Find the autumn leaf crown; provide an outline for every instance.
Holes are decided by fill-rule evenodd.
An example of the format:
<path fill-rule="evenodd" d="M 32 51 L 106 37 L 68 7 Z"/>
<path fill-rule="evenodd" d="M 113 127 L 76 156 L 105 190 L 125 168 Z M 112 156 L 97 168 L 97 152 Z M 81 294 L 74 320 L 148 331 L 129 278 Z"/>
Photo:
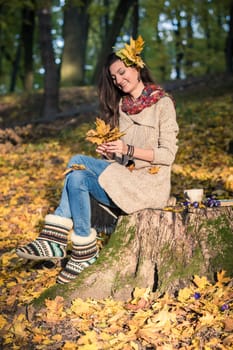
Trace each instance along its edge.
<path fill-rule="evenodd" d="M 140 55 L 143 49 L 144 44 L 144 40 L 140 34 L 136 40 L 134 40 L 131 36 L 130 40 L 130 44 L 125 44 L 123 48 L 119 50 L 115 51 L 116 56 L 117 56 L 124 62 L 126 66 L 130 66 L 135 65 L 140 68 L 143 68 L 145 64 L 142 59 Z"/>

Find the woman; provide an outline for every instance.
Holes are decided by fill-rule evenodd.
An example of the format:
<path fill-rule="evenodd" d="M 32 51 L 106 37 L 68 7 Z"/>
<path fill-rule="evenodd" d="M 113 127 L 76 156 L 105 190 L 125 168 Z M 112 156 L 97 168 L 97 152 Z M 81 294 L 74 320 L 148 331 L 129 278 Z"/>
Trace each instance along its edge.
<path fill-rule="evenodd" d="M 90 196 L 105 206 L 119 208 L 126 213 L 130 213 L 147 208 L 163 208 L 167 203 L 170 191 L 170 183 L 171 167 L 177 151 L 176 138 L 178 131 L 176 120 L 176 115 L 173 101 L 162 89 L 155 85 L 145 64 L 140 56 L 144 43 L 140 35 L 137 40 L 130 39 L 130 45 L 126 44 L 124 48 L 109 55 L 103 69 L 99 85 L 99 96 L 102 113 L 102 118 L 113 126 L 119 126 L 120 131 L 125 134 L 120 139 L 99 145 L 96 150 L 101 159 L 94 158 L 82 155 L 76 155 L 69 161 L 68 168 L 75 164 L 81 164 L 85 166 L 84 170 L 72 170 L 66 176 L 60 203 L 54 214 L 50 214 L 45 217 L 45 225 L 38 238 L 24 247 L 19 247 L 16 252 L 21 257 L 34 260 L 51 259 L 60 259 L 65 257 L 69 231 L 71 230 L 72 251 L 71 256 L 65 267 L 60 273 L 57 280 L 58 283 L 67 283 L 75 279 L 84 268 L 95 262 L 98 254 L 96 243 L 96 232 L 91 226 Z"/>

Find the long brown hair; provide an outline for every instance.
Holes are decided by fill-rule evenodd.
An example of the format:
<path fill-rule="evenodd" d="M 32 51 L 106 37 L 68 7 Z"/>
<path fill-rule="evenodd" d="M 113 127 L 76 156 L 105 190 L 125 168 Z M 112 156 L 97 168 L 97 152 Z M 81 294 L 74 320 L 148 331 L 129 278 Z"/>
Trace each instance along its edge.
<path fill-rule="evenodd" d="M 98 91 L 100 106 L 101 118 L 107 122 L 111 124 L 111 126 L 117 126 L 119 118 L 119 102 L 121 98 L 125 93 L 115 86 L 109 70 L 109 68 L 115 61 L 120 60 L 118 56 L 117 57 L 115 53 L 111 53 L 107 58 L 101 72 L 98 85 Z M 140 75 L 140 79 L 141 79 L 143 83 L 155 83 L 147 67 L 145 66 L 139 70 Z"/>

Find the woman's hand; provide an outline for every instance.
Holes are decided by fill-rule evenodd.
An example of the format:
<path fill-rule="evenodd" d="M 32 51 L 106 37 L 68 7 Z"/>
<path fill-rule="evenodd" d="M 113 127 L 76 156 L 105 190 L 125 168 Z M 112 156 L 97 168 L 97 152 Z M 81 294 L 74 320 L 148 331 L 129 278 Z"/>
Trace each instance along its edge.
<path fill-rule="evenodd" d="M 96 149 L 96 152 L 104 157 L 108 158 L 106 159 L 111 159 L 113 158 L 113 154 L 108 152 L 107 150 L 107 146 L 105 142 L 104 144 L 98 145 Z"/>
<path fill-rule="evenodd" d="M 121 140 L 116 140 L 118 141 L 113 141 L 105 143 L 100 145 L 96 148 L 96 152 L 109 159 L 113 159 L 114 154 L 117 153 L 124 155 L 126 155 L 128 151 L 128 145 L 127 145 Z M 139 159 L 149 162 L 152 162 L 154 158 L 154 150 L 152 149 L 146 149 L 134 148 L 133 151 L 134 149 L 133 157 Z"/>
<path fill-rule="evenodd" d="M 118 141 L 113 141 L 105 143 L 102 144 L 97 146 L 96 151 L 96 152 L 105 157 L 112 159 L 114 154 L 115 153 L 119 153 L 123 155 L 127 154 L 127 150 L 128 148 L 126 144 L 121 140 L 116 140 Z"/>
<path fill-rule="evenodd" d="M 119 153 L 123 155 L 127 154 L 127 150 L 128 148 L 126 144 L 121 140 L 115 140 L 117 141 L 113 141 L 105 143 L 106 151 L 106 152 L 111 154 L 115 153 Z"/>

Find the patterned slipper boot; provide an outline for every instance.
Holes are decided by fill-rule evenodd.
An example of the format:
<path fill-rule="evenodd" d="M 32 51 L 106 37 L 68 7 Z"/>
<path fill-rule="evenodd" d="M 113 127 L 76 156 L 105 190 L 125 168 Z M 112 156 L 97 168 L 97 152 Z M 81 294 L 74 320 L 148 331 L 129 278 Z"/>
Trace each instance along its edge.
<path fill-rule="evenodd" d="M 63 270 L 59 274 L 57 279 L 57 283 L 64 284 L 68 283 L 72 281 L 86 268 L 93 264 L 97 259 L 98 255 L 98 251 L 96 243 L 96 231 L 92 227 L 91 233 L 88 237 L 84 237 L 78 236 L 73 233 L 71 235 L 71 240 L 73 245 L 72 248 L 71 258 L 70 259 Z"/>
<path fill-rule="evenodd" d="M 24 246 L 20 247 L 16 249 L 16 254 L 21 258 L 33 260 L 41 260 L 62 259 L 66 256 L 67 238 L 69 231 L 73 228 L 73 223 L 71 219 L 55 215 L 49 214 L 45 218 L 45 225 L 37 239 Z"/>

